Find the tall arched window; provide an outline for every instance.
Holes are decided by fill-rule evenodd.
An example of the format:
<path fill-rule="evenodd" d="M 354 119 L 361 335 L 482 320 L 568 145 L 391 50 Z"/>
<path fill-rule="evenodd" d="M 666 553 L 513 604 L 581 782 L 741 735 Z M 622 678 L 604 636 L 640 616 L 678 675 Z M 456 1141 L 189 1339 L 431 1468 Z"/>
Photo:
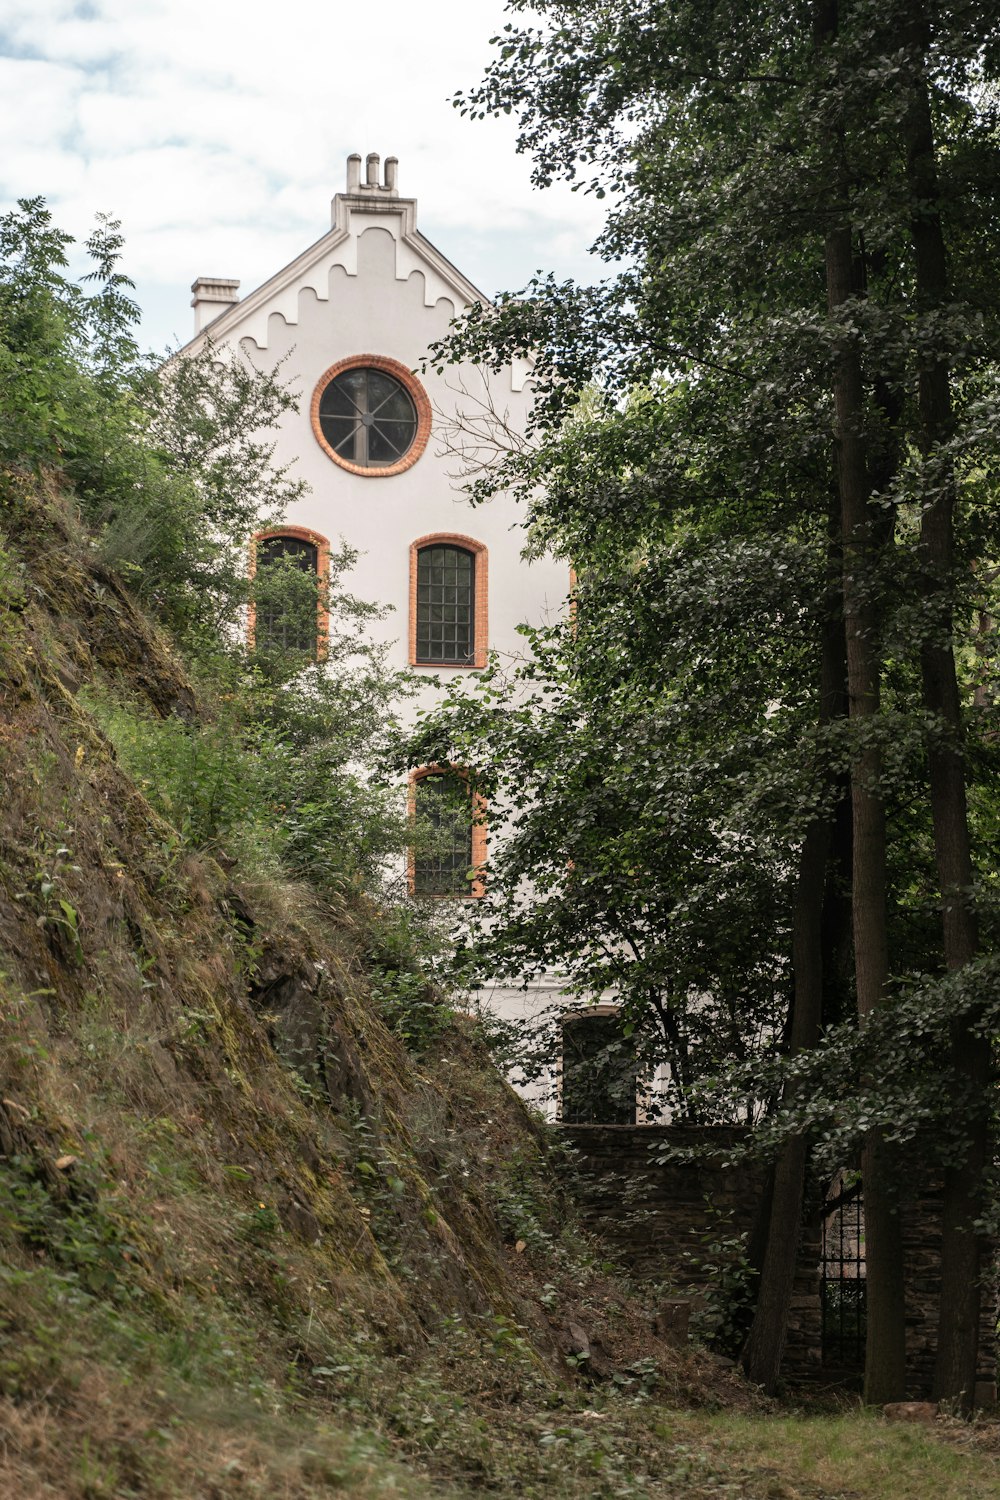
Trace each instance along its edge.
<path fill-rule="evenodd" d="M 487 548 L 470 537 L 448 534 L 424 537 L 411 545 L 410 589 L 411 599 L 410 638 L 410 660 L 412 665 L 475 668 L 485 667 L 487 654 Z"/>
<path fill-rule="evenodd" d="M 467 898 L 482 895 L 481 868 L 485 860 L 486 842 L 484 811 L 481 799 L 472 795 L 464 774 L 455 767 L 441 766 L 414 772 L 411 777 L 411 814 L 414 824 L 414 842 L 410 852 L 410 884 L 413 895 L 436 898 Z"/>
<path fill-rule="evenodd" d="M 251 644 L 261 651 L 296 652 L 315 659 L 321 652 L 326 633 L 327 614 L 323 603 L 321 587 L 327 573 L 329 552 L 325 538 L 300 528 L 286 528 L 258 536 L 254 543 L 253 570 L 255 578 L 254 599 L 251 615 Z"/>

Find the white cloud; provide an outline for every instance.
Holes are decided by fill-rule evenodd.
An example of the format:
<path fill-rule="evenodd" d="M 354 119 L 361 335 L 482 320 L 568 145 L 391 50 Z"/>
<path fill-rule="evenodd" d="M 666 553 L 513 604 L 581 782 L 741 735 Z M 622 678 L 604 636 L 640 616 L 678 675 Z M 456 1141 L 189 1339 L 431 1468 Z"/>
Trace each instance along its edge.
<path fill-rule="evenodd" d="M 529 163 L 515 155 L 513 122 L 463 120 L 447 100 L 479 79 L 489 55 L 488 39 L 503 25 L 503 0 L 381 0 L 378 6 L 326 0 L 251 5 L 230 0 L 7 0 L 0 28 L 0 200 L 43 194 L 60 225 L 82 239 L 99 209 L 121 217 L 128 240 L 128 268 L 149 304 L 144 334 L 155 345 L 188 325 L 187 288 L 197 274 L 234 275 L 250 289 L 326 231 L 330 197 L 343 186 L 345 157 L 352 149 L 399 156 L 401 191 L 420 197 L 421 225 L 456 260 L 458 243 L 467 253 L 461 269 L 488 290 L 520 286 L 541 262 L 562 274 L 601 275 L 584 251 L 600 227 L 600 207 L 559 187 L 540 195 L 529 188 Z"/>

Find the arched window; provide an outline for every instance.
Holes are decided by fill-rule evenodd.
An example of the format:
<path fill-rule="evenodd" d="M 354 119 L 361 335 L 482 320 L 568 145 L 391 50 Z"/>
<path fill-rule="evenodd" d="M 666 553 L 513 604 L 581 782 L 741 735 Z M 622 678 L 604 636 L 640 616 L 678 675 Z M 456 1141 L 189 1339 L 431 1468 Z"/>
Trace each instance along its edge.
<path fill-rule="evenodd" d="M 437 898 L 468 898 L 482 895 L 481 869 L 485 859 L 486 845 L 484 809 L 480 798 L 473 796 L 463 773 L 455 767 L 441 766 L 414 772 L 411 777 L 411 814 L 415 827 L 409 862 L 410 886 L 414 896 Z"/>
<path fill-rule="evenodd" d="M 475 669 L 485 667 L 488 647 L 487 592 L 487 550 L 484 545 L 466 536 L 443 534 L 424 537 L 410 546 L 410 665 Z"/>
<path fill-rule="evenodd" d="M 252 568 L 255 580 L 250 626 L 251 645 L 264 652 L 297 652 L 314 659 L 321 653 L 327 630 L 327 613 L 323 603 L 321 586 L 328 570 L 329 550 L 325 538 L 304 529 L 291 527 L 259 535 L 254 542 Z"/>

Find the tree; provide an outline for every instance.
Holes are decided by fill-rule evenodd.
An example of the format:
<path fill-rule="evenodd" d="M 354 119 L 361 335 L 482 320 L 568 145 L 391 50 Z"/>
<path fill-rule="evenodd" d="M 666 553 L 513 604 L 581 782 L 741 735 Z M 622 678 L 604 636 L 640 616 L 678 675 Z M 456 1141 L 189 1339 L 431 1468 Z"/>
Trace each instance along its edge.
<path fill-rule="evenodd" d="M 374 775 L 395 736 L 395 711 L 408 686 L 365 632 L 378 608 L 349 594 L 345 578 L 355 559 L 348 548 L 335 549 L 323 572 L 250 567 L 252 538 L 278 522 L 303 485 L 274 461 L 273 427 L 297 402 L 281 370 L 258 370 L 247 357 L 205 344 L 194 356 L 174 356 L 163 370 L 140 354 L 134 334 L 138 311 L 121 264 L 123 242 L 118 221 L 102 214 L 87 244 L 93 268 L 79 285 L 66 277 L 67 236 L 55 228 L 42 199 L 30 199 L 0 220 L 0 498 L 17 505 L 18 487 L 3 485 L 7 469 L 54 475 L 72 497 L 104 563 L 113 565 L 173 638 L 199 688 L 201 716 L 123 697 L 118 683 L 93 691 L 91 707 L 154 803 L 189 845 L 241 860 L 247 873 L 305 882 L 323 896 L 383 884 L 388 857 L 401 855 L 407 837 L 405 798 Z M 248 609 L 269 609 L 293 627 L 272 640 L 248 641 Z"/>
<path fill-rule="evenodd" d="M 970 1402 L 978 1290 L 972 1224 L 981 1205 L 987 1054 L 980 1015 L 943 973 L 963 974 L 974 954 L 972 877 L 995 853 L 986 840 L 962 853 L 962 782 L 975 758 L 961 739 L 986 727 L 964 712 L 952 641 L 970 618 L 996 545 L 996 445 L 985 412 L 997 412 L 998 25 L 991 7 L 980 3 L 877 4 L 870 0 L 750 6 L 731 0 L 580 9 L 556 0 L 512 1 L 510 13 L 536 19 L 506 26 L 484 83 L 459 103 L 470 114 L 515 113 L 540 186 L 560 174 L 612 200 L 599 250 L 624 268 L 603 288 L 582 289 L 537 278 L 526 295 L 473 311 L 440 352 L 493 362 L 534 354 L 536 445 L 473 483 L 474 498 L 497 482 L 544 486 L 531 508 L 537 537 L 600 569 L 609 536 L 643 556 L 651 535 L 718 524 L 765 546 L 796 527 L 815 544 L 837 493 L 851 718 L 827 764 L 826 818 L 834 817 L 833 786 L 849 765 L 854 809 L 853 989 L 866 1031 L 885 1037 L 872 1018 L 890 1004 L 908 966 L 934 974 L 954 1004 L 951 1107 L 938 1123 L 950 1149 L 939 1394 Z M 868 1119 L 865 1175 L 873 1270 L 867 1393 L 874 1400 L 902 1394 L 902 1304 L 896 1211 L 883 1133 Z M 619 412 L 594 436 L 595 455 L 563 442 L 559 426 L 587 381 L 615 396 L 641 385 L 652 395 L 643 419 Z M 931 844 L 950 935 L 943 941 L 914 906 L 914 887 L 928 887 Z M 786 822 L 786 858 L 806 860 L 808 818 Z M 788 1255 L 783 1288 L 773 1287 L 771 1353 L 783 1336 Z M 797 703 L 821 726 L 820 677 L 815 670 Z M 903 849 L 918 858 L 918 879 L 902 878 Z M 813 937 L 799 945 L 805 967 L 815 962 Z M 815 1034 L 792 1010 L 791 1034 Z"/>

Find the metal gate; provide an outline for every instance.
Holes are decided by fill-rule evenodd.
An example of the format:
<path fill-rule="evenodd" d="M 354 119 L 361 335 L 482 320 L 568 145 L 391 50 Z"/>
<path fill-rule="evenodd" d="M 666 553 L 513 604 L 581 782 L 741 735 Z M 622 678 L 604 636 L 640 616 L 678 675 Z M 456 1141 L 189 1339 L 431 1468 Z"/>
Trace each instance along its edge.
<path fill-rule="evenodd" d="M 866 1278 L 864 1208 L 860 1182 L 850 1182 L 848 1173 L 839 1173 L 830 1186 L 822 1213 L 821 1274 L 823 1364 L 845 1372 L 861 1372 L 864 1368 L 866 1318 Z"/>

